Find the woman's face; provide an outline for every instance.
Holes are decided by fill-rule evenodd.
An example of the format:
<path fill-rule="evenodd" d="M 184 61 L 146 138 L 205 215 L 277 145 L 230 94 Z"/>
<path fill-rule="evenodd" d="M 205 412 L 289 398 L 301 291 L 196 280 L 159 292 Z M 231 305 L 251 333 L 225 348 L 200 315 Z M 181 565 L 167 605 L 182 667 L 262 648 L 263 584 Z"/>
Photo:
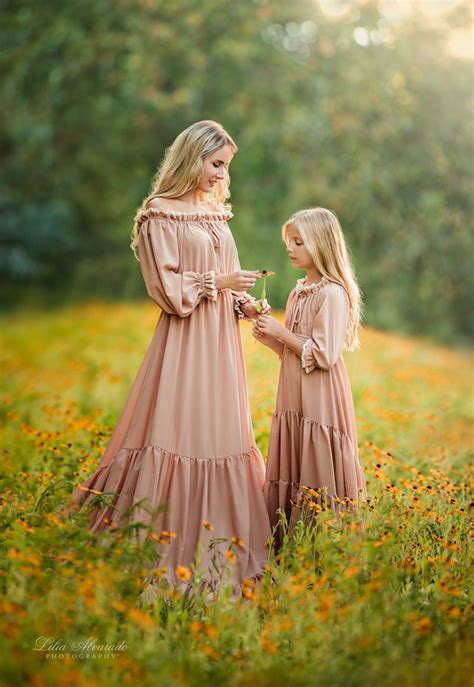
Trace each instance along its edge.
<path fill-rule="evenodd" d="M 203 169 L 198 184 L 198 189 L 206 193 L 210 193 L 217 183 L 225 178 L 225 172 L 228 168 L 234 154 L 233 148 L 229 145 L 225 145 L 207 157 L 203 161 Z"/>
<path fill-rule="evenodd" d="M 294 268 L 300 268 L 307 269 L 313 267 L 313 261 L 311 256 L 304 244 L 301 236 L 297 228 L 291 223 L 287 228 L 287 233 L 286 244 L 287 252 Z"/>

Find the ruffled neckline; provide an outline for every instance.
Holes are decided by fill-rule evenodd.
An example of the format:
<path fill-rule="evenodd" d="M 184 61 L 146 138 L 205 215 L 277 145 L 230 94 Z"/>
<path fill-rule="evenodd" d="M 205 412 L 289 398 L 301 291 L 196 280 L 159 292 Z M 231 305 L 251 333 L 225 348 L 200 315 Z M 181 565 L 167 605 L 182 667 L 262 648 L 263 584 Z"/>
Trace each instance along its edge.
<path fill-rule="evenodd" d="M 327 277 L 323 276 L 319 282 L 306 284 L 305 282 L 306 278 L 298 279 L 295 288 L 296 293 L 309 293 L 318 291 L 326 284 L 330 282 L 330 281 Z"/>
<path fill-rule="evenodd" d="M 191 212 L 177 211 L 165 208 L 157 208 L 151 207 L 139 211 L 135 218 L 136 223 L 140 223 L 147 219 L 158 217 L 164 217 L 170 219 L 185 221 L 195 220 L 214 221 L 228 220 L 234 216 L 230 210 L 225 210 L 218 212 L 193 211 Z"/>

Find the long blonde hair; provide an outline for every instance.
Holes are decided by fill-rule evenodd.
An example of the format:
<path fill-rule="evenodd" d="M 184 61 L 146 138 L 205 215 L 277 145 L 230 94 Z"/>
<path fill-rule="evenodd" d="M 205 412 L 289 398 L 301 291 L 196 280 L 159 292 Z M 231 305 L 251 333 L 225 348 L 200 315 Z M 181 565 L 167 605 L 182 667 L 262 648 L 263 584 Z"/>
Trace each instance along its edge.
<path fill-rule="evenodd" d="M 283 226 L 282 231 L 283 241 L 287 242 L 288 225 L 294 225 L 299 232 L 317 270 L 325 277 L 340 284 L 346 291 L 349 301 L 349 316 L 344 345 L 345 349 L 351 351 L 359 347 L 359 332 L 362 313 L 362 298 L 360 289 L 357 283 L 351 259 L 338 218 L 332 211 L 321 207 L 300 210 L 292 215 Z"/>
<path fill-rule="evenodd" d="M 210 120 L 204 120 L 192 124 L 178 135 L 171 145 L 167 148 L 163 159 L 152 180 L 150 193 L 146 196 L 137 211 L 131 236 L 132 240 L 130 246 L 137 258 L 136 249 L 138 245 L 138 234 L 139 230 L 138 215 L 146 208 L 149 201 L 158 196 L 169 198 L 176 198 L 197 187 L 198 182 L 202 172 L 204 159 L 226 145 L 230 145 L 235 153 L 238 149 L 236 144 L 220 123 Z M 229 197 L 230 177 L 225 167 L 224 179 L 217 182 L 208 196 L 210 204 L 218 210 L 231 208 L 224 203 Z"/>

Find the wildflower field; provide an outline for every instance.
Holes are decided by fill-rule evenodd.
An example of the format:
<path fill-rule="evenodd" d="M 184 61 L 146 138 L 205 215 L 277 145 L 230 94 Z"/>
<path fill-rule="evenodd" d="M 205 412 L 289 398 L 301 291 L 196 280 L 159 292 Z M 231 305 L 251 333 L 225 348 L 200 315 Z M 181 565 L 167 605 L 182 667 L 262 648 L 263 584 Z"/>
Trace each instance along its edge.
<path fill-rule="evenodd" d="M 147 594 L 149 562 L 154 559 L 154 539 L 138 545 L 132 527 L 114 527 L 98 538 L 87 533 L 87 512 L 59 514 L 72 489 L 93 472 L 107 442 L 152 335 L 158 313 L 155 305 L 95 303 L 48 310 L 25 310 L 2 316 L 4 377 L 1 400 L 2 530 L 0 565 L 2 643 L 0 685 L 65 686 L 138 685 L 142 687 L 214 686 L 257 687 L 437 686 L 468 687 L 472 673 L 472 605 L 469 595 L 469 534 L 472 474 L 468 469 L 472 436 L 472 360 L 467 353 L 439 347 L 431 343 L 365 328 L 361 350 L 346 356 L 357 413 L 361 463 L 368 483 L 368 500 L 362 504 L 359 521 L 336 522 L 331 511 L 318 512 L 318 528 L 298 528 L 294 541 L 287 541 L 277 561 L 273 555 L 260 587 L 242 584 L 242 598 L 232 597 L 225 583 L 214 597 L 185 596 L 164 586 L 157 568 L 153 595 Z M 259 446 L 265 456 L 278 376 L 278 358 L 253 340 L 249 323 L 242 324 L 254 429 Z M 233 564 L 232 548 L 240 544 L 237 531 L 222 569 L 223 580 Z M 186 567 L 179 572 L 185 580 L 190 573 Z M 175 533 L 156 533 L 163 540 Z"/>

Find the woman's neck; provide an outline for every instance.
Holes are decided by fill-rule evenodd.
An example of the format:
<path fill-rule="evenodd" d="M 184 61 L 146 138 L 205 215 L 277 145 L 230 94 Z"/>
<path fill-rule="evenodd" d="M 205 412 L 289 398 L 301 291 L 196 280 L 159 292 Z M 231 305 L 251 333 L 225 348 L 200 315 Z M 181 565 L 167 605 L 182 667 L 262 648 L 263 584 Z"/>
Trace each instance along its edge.
<path fill-rule="evenodd" d="M 192 207 L 198 207 L 207 204 L 208 198 L 208 194 L 205 192 L 198 189 L 193 189 L 181 195 L 177 200 L 181 201 Z"/>
<path fill-rule="evenodd" d="M 323 275 L 314 267 L 306 269 L 306 281 L 308 284 L 313 283 L 317 283 L 322 279 Z"/>

